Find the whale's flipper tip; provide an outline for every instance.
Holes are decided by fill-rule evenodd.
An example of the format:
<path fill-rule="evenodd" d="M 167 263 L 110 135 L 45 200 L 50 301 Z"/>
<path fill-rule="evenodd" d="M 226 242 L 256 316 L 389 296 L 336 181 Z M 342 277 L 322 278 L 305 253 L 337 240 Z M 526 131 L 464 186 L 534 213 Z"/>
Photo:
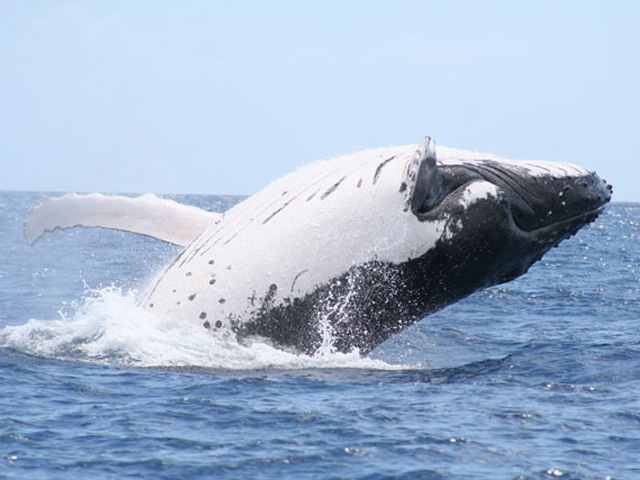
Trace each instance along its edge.
<path fill-rule="evenodd" d="M 78 195 L 72 192 L 61 197 L 54 198 L 49 197 L 40 205 L 32 209 L 24 223 L 24 233 L 26 242 L 30 245 L 34 244 L 46 233 L 58 229 L 64 229 L 78 226 L 87 227 L 98 227 L 126 231 L 151 237 L 181 246 L 186 246 L 208 227 L 221 219 L 221 214 L 209 212 L 192 206 L 183 205 L 171 200 L 159 198 L 152 194 L 145 194 L 136 198 L 120 196 L 107 196 L 100 194 Z"/>

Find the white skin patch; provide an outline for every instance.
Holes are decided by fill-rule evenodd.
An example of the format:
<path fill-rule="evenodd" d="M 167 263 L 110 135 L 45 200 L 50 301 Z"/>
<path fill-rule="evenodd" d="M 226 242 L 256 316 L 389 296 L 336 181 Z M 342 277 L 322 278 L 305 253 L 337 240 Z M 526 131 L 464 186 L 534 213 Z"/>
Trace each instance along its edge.
<path fill-rule="evenodd" d="M 466 186 L 466 187 L 462 193 L 460 200 L 460 204 L 463 208 L 467 208 L 471 205 L 482 199 L 497 198 L 499 189 L 496 185 L 486 181 L 476 181 Z"/>
<path fill-rule="evenodd" d="M 454 221 L 456 222 L 451 221 L 447 223 L 447 226 L 443 235 L 444 240 L 451 240 L 455 235 L 454 231 L 459 231 L 463 228 L 462 219 L 458 219 Z"/>

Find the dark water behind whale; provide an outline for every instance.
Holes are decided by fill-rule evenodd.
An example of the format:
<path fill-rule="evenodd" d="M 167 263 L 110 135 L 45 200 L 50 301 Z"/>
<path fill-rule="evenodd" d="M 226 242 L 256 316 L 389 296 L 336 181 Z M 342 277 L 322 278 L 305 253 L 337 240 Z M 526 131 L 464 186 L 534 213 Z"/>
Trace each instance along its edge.
<path fill-rule="evenodd" d="M 471 478 L 640 478 L 640 205 L 613 204 L 598 221 L 553 251 L 517 281 L 479 293 L 427 319 L 381 346 L 367 359 L 325 352 L 315 358 L 286 354 L 259 344 L 248 346 L 217 342 L 190 327 L 159 322 L 134 309 L 135 293 L 178 249 L 146 238 L 111 231 L 73 230 L 49 235 L 33 248 L 25 246 L 20 227 L 29 209 L 44 197 L 38 193 L 0 193 L 0 478 L 32 479 L 189 478 Z M 215 209 L 225 209 L 238 199 L 193 195 L 178 199 Z"/>

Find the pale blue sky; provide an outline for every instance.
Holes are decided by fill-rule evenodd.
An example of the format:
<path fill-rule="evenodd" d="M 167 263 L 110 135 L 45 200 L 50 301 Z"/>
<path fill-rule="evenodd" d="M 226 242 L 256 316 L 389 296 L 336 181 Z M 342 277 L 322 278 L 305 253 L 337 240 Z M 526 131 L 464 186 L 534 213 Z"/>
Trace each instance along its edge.
<path fill-rule="evenodd" d="M 205 1 L 114 0 L 90 1 L 0 0 L 0 189 L 116 192 L 253 193 L 280 175 L 310 161 L 367 147 L 417 143 L 428 133 L 441 145 L 490 152 L 511 158 L 537 158 L 578 163 L 593 168 L 614 185 L 616 201 L 640 200 L 640 2 L 632 1 L 336 1 Z"/>

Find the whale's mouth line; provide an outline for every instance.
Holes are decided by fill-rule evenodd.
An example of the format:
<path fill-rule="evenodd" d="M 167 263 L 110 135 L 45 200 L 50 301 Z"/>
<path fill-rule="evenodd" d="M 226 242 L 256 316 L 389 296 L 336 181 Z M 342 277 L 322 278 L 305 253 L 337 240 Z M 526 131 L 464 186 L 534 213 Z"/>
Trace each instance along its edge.
<path fill-rule="evenodd" d="M 594 221 L 606 209 L 606 203 L 596 208 L 580 213 L 532 230 L 527 230 L 522 228 L 518 225 L 514 216 L 512 215 L 515 227 L 522 233 L 536 238 L 537 240 L 542 241 L 547 237 L 557 238 L 557 243 L 576 234 L 578 230 L 585 225 Z M 566 233 L 559 237 L 557 236 L 559 229 Z"/>

